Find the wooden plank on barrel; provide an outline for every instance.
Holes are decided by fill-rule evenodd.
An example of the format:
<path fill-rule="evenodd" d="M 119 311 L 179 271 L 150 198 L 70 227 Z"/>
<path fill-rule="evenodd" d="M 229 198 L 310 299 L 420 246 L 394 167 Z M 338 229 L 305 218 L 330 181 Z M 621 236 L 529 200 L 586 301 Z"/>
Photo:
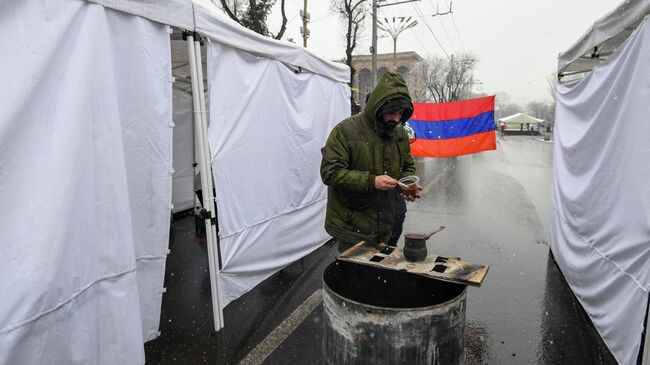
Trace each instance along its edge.
<path fill-rule="evenodd" d="M 337 259 L 344 261 L 386 269 L 406 272 L 440 280 L 473 286 L 480 287 L 489 269 L 489 266 L 471 263 L 457 258 L 452 258 L 429 254 L 423 261 L 416 262 L 408 261 L 404 256 L 401 248 L 387 245 L 382 243 L 378 245 L 367 244 L 363 241 L 356 244 L 338 256 Z"/>

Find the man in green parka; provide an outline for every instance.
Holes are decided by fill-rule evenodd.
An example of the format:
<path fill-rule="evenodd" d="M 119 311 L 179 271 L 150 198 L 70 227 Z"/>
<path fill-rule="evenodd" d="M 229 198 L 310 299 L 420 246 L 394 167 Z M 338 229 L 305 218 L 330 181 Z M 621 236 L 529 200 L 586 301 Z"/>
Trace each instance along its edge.
<path fill-rule="evenodd" d="M 320 171 L 323 182 L 328 186 L 328 199 L 325 226 L 325 230 L 345 247 L 362 240 L 371 243 L 385 242 L 390 238 L 394 215 L 394 189 L 398 189 L 397 180 L 405 176 L 415 175 L 415 164 L 411 154 L 408 134 L 403 125 L 413 113 L 413 105 L 404 79 L 397 72 L 387 72 L 382 76 L 362 112 L 340 122 L 332 131 L 322 151 L 322 161 Z M 412 201 L 420 197 L 419 192 L 414 195 L 401 194 L 403 198 Z"/>

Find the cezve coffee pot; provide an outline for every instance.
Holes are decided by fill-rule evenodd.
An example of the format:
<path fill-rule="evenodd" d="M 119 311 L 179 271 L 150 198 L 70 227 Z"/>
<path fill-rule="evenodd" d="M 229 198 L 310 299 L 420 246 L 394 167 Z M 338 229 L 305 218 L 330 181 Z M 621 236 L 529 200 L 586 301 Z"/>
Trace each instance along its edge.
<path fill-rule="evenodd" d="M 441 226 L 427 233 L 405 233 L 405 243 L 403 253 L 406 259 L 410 261 L 422 261 L 426 259 L 427 253 L 426 241 L 434 234 L 446 228 L 445 226 Z"/>

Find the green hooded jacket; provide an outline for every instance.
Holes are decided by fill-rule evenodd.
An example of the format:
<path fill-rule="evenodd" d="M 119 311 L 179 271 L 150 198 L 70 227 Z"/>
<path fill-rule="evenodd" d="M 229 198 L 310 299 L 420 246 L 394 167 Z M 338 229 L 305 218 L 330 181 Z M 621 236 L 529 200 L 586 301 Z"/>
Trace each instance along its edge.
<path fill-rule="evenodd" d="M 403 98 L 412 103 L 405 81 L 397 72 L 387 72 L 382 77 L 373 91 L 364 110 L 360 113 L 342 121 L 333 129 L 322 151 L 322 161 L 320 171 L 323 182 L 328 186 L 328 197 L 325 227 L 326 232 L 335 238 L 348 242 L 356 242 L 362 240 L 373 243 L 386 242 L 391 234 L 394 212 L 394 190 L 384 191 L 376 190 L 374 184 L 375 176 L 388 175 L 396 179 L 415 174 L 415 164 L 410 152 L 409 138 L 406 130 L 401 123 L 393 129 L 388 129 L 377 112 L 387 102 L 396 98 Z M 402 114 L 402 123 L 409 119 L 412 113 L 412 108 Z"/>

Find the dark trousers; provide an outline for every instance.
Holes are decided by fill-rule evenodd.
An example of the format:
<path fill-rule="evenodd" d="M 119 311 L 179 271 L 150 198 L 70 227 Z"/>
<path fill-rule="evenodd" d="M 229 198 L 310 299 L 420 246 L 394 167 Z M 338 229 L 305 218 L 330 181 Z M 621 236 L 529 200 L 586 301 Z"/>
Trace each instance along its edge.
<path fill-rule="evenodd" d="M 391 236 L 388 241 L 387 244 L 391 246 L 396 246 L 399 239 L 402 233 L 403 229 L 403 224 L 405 220 L 406 210 L 406 203 L 404 199 L 400 196 L 400 192 L 398 189 L 394 189 L 394 213 L 394 217 Z"/>

